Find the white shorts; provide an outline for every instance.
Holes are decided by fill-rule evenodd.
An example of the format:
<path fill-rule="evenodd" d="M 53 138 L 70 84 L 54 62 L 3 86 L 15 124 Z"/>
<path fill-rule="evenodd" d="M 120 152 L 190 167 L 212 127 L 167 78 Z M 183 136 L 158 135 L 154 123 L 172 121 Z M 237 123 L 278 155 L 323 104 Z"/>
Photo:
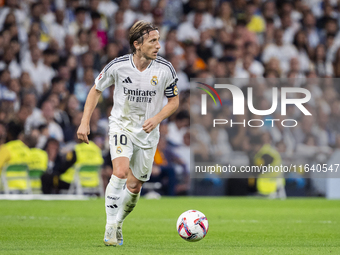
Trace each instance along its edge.
<path fill-rule="evenodd" d="M 145 182 L 149 180 L 152 171 L 152 167 L 157 146 L 150 148 L 142 148 L 132 143 L 131 139 L 128 134 L 124 132 L 121 128 L 110 129 L 109 139 L 111 159 L 112 160 L 119 157 L 125 157 L 129 158 L 130 167 L 134 176 L 139 180 Z"/>

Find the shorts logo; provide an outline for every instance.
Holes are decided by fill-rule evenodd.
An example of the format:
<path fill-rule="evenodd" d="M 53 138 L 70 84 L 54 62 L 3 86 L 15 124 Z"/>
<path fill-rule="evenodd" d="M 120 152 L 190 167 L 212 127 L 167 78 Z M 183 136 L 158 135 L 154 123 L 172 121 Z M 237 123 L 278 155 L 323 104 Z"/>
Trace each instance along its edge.
<path fill-rule="evenodd" d="M 174 87 L 174 95 L 176 95 L 177 97 L 178 93 L 178 88 L 176 84 Z"/>
<path fill-rule="evenodd" d="M 122 149 L 120 146 L 118 146 L 116 152 L 118 154 L 122 153 L 123 150 Z"/>
<path fill-rule="evenodd" d="M 153 76 L 153 77 L 150 82 L 152 84 L 150 85 L 156 86 L 158 84 L 158 80 L 157 76 Z"/>
<path fill-rule="evenodd" d="M 139 178 L 143 178 L 143 179 L 147 178 L 147 174 L 144 175 Z"/>

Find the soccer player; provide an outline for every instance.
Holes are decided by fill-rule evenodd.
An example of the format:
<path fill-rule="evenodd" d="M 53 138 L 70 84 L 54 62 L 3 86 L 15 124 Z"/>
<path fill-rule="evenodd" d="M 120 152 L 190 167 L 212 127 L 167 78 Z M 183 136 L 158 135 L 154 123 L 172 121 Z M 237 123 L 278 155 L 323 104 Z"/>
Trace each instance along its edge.
<path fill-rule="evenodd" d="M 175 112 L 179 104 L 176 73 L 171 63 L 156 55 L 160 48 L 158 29 L 152 24 L 144 21 L 137 21 L 129 31 L 129 42 L 132 53 L 115 59 L 108 64 L 97 77 L 94 85 L 88 95 L 85 105 L 83 117 L 77 133 L 78 138 L 84 142 L 88 143 L 88 136 L 90 132 L 89 121 L 103 90 L 114 84 L 114 103 L 109 120 L 109 138 L 113 172 L 105 193 L 105 203 L 107 220 L 105 229 L 104 240 L 105 245 L 110 245 L 114 246 L 123 244 L 122 225 L 124 220 L 133 209 L 138 201 L 143 183 L 149 180 L 151 173 L 154 156 L 159 139 L 159 126 L 160 122 Z M 162 109 L 164 94 L 168 99 L 167 103 Z"/>

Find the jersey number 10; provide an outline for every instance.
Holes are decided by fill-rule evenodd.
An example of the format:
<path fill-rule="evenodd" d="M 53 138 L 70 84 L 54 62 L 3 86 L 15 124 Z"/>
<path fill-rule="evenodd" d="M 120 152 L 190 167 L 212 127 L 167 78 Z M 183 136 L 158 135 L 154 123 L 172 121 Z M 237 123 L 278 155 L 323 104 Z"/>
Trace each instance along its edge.
<path fill-rule="evenodd" d="M 121 137 L 119 138 L 121 146 L 122 145 L 126 145 L 127 143 L 127 139 L 126 135 L 123 134 L 119 136 Z M 117 146 L 118 138 L 117 139 L 117 134 L 116 134 L 112 137 L 114 138 L 115 146 Z"/>

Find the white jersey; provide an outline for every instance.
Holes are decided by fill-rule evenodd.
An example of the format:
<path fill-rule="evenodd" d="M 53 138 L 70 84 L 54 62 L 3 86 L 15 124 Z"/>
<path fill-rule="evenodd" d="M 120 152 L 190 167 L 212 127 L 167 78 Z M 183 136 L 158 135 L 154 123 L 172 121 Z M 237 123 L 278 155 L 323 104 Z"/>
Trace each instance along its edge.
<path fill-rule="evenodd" d="M 149 133 L 145 132 L 142 127 L 144 121 L 154 116 L 161 111 L 163 104 L 163 98 L 165 94 L 168 97 L 173 97 L 177 95 L 177 75 L 171 63 L 160 57 L 152 60 L 148 67 L 142 72 L 137 69 L 133 62 L 132 53 L 115 59 L 108 64 L 106 66 L 98 76 L 95 81 L 96 89 L 102 91 L 111 85 L 115 85 L 114 94 L 114 104 L 109 118 L 110 130 L 118 126 L 131 137 L 133 143 L 142 148 L 150 148 L 157 145 L 159 138 L 159 126 Z"/>

